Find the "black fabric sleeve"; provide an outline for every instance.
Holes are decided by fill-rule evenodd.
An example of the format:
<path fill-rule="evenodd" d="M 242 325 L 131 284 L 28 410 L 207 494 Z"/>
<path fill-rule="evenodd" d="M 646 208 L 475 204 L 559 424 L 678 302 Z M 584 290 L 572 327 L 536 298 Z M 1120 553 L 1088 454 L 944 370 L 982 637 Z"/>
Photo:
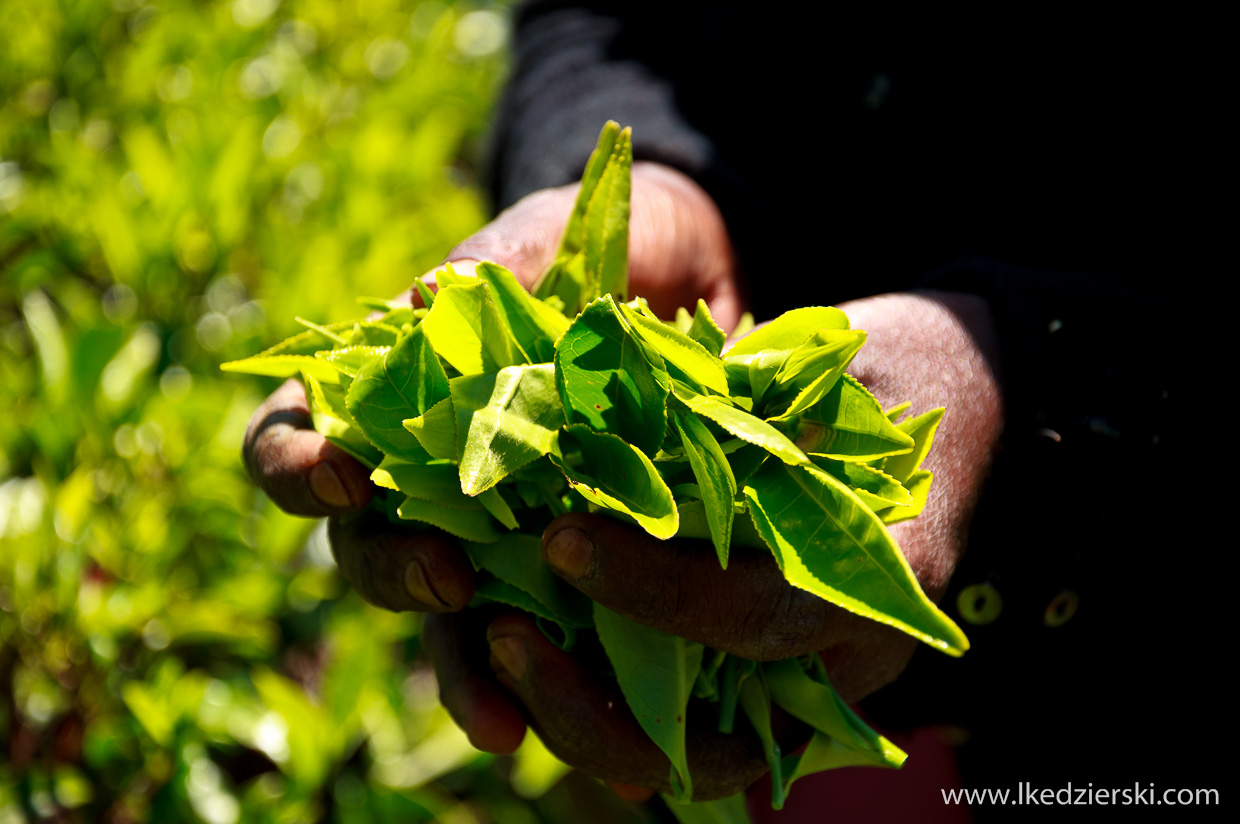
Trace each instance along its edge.
<path fill-rule="evenodd" d="M 517 11 L 514 68 L 500 107 L 493 150 L 492 189 L 497 208 L 504 208 L 533 190 L 576 182 L 604 123 L 611 119 L 634 128 L 634 159 L 663 162 L 696 177 L 709 176 L 714 152 L 711 140 L 687 122 L 677 105 L 672 81 L 658 70 L 651 52 L 658 48 L 649 31 L 650 21 L 660 19 L 641 3 L 591 3 L 527 2 Z"/>

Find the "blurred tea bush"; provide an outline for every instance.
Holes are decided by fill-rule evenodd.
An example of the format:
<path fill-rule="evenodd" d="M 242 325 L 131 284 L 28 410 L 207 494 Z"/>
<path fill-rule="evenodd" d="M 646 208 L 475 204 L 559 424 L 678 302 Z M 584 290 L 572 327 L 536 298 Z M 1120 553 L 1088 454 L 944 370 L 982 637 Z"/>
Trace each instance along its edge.
<path fill-rule="evenodd" d="M 600 820 L 601 789 L 573 778 L 531 738 L 512 760 L 476 753 L 437 705 L 435 679 L 419 662 L 419 620 L 365 606 L 338 578 L 321 527 L 277 512 L 247 480 L 238 455 L 247 417 L 274 384 L 220 374 L 218 363 L 249 354 L 292 332 L 294 315 L 327 322 L 359 314 L 355 295 L 394 295 L 484 221 L 487 208 L 475 185 L 490 104 L 502 78 L 509 16 L 504 5 L 431 2 L 294 0 L 3 0 L 0 11 L 0 365 L 0 746 L 0 824 L 45 820 L 93 822 L 458 822 L 568 820 L 586 796 Z"/>

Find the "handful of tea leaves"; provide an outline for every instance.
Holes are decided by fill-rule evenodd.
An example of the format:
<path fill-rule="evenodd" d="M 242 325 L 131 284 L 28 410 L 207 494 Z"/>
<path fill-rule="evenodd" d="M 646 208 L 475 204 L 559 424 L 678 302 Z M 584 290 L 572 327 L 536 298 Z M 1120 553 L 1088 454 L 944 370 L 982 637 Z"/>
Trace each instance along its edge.
<path fill-rule="evenodd" d="M 770 548 L 789 583 L 957 656 L 969 645 L 959 628 L 926 598 L 885 525 L 917 516 L 925 504 L 932 475 L 921 468 L 943 410 L 937 409 L 896 423 L 908 404 L 887 410 L 845 370 L 866 338 L 832 307 L 797 308 L 752 332 L 723 354 L 725 337 L 702 301 L 667 324 L 626 293 L 631 147 L 629 132 L 609 122 L 588 165 L 558 255 L 531 294 L 501 265 L 482 262 L 470 276 L 448 269 L 439 275 L 437 293 L 418 282 L 425 309 L 386 301 L 362 301 L 381 316 L 324 326 L 302 321 L 309 329 L 253 357 L 223 365 L 226 371 L 303 378 L 319 430 L 373 469 L 372 480 L 388 492 L 375 498 L 394 521 L 416 528 L 439 528 L 457 537 L 478 571 L 477 602 L 500 602 L 531 612 L 551 639 L 567 650 L 581 632 L 596 632 L 636 719 L 671 761 L 670 783 L 677 801 L 693 798 L 685 745 L 686 714 L 717 711 L 721 731 L 730 732 L 738 705 L 766 747 L 777 808 L 796 777 L 831 767 L 866 764 L 899 767 L 905 754 L 866 726 L 833 692 L 818 656 L 758 664 L 641 626 L 586 599 L 551 573 L 540 557 L 540 535 L 552 518 L 573 510 L 605 511 L 639 525 L 656 538 L 708 538 L 725 568 L 732 544 Z M 771 731 L 772 702 L 814 728 L 814 737 L 803 754 L 782 757 Z"/>

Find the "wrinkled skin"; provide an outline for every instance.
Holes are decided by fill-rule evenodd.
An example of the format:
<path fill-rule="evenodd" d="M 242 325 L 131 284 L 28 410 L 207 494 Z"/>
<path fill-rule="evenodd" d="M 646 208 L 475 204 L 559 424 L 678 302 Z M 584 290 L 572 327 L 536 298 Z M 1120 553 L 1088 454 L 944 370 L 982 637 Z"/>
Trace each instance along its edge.
<path fill-rule="evenodd" d="M 400 533 L 384 520 L 360 512 L 373 494 L 366 469 L 313 431 L 301 384 L 290 380 L 255 412 L 243 450 L 252 477 L 279 506 L 295 514 L 330 517 L 329 536 L 342 573 L 368 601 L 389 609 L 427 612 L 425 640 L 446 708 L 479 749 L 509 753 L 520 744 L 528 723 L 565 762 L 608 781 L 625 798 L 640 799 L 667 787 L 668 761 L 641 730 L 613 684 L 594 675 L 602 666 L 587 651 L 567 655 L 546 640 L 530 619 L 510 611 L 462 611 L 473 595 L 474 579 L 470 561 L 444 535 Z M 543 554 L 554 571 L 584 594 L 635 621 L 755 660 L 772 660 L 819 651 L 841 696 L 853 702 L 897 678 L 917 642 L 895 630 L 861 618 L 786 584 L 769 552 L 734 547 L 728 570 L 721 570 L 713 548 L 703 541 L 657 541 L 643 531 L 601 515 L 574 513 L 553 521 L 543 536 Z M 940 597 L 963 551 L 967 526 L 999 434 L 1002 408 L 993 365 L 994 331 L 983 299 L 954 293 L 905 293 L 842 304 L 854 327 L 868 330 L 868 342 L 849 369 L 887 406 L 909 399 L 915 412 L 943 405 L 948 409 L 925 467 L 936 474 L 931 499 L 922 517 L 890 528 L 929 597 Z M 664 317 L 702 297 L 724 330 L 733 328 L 744 307 L 723 220 L 707 195 L 681 174 L 653 164 L 635 164 L 630 263 L 632 289 Z M 515 205 L 448 255 L 461 266 L 483 258 L 505 264 L 528 286 L 550 261 L 575 197 L 576 186 L 536 192 Z M 687 744 L 697 799 L 723 797 L 745 788 L 766 770 L 761 748 L 754 736 L 725 735 L 691 723 Z M 798 725 L 778 723 L 787 752 L 807 737 Z"/>

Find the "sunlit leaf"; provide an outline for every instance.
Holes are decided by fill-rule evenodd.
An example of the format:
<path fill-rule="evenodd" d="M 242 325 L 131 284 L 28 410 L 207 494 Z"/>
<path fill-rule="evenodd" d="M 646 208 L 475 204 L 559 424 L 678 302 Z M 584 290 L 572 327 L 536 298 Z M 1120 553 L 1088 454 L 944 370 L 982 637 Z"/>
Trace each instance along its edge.
<path fill-rule="evenodd" d="M 531 363 L 546 363 L 552 361 L 555 351 L 555 343 L 568 327 L 570 322 L 564 315 L 527 293 L 509 270 L 494 263 L 481 263 L 476 268 L 478 278 L 488 283 L 496 303 L 513 335 L 514 341 Z"/>
<path fill-rule="evenodd" d="M 702 645 L 639 625 L 595 603 L 594 622 L 627 703 L 641 726 L 671 761 L 674 794 L 678 800 L 686 801 L 692 797 L 692 784 L 685 747 L 686 710 L 703 655 Z"/>
<path fill-rule="evenodd" d="M 553 448 L 558 430 L 564 423 L 564 415 L 555 386 L 554 366 L 547 364 L 506 367 L 495 374 L 466 376 L 450 380 L 452 404 L 455 410 L 460 481 L 461 489 L 470 495 L 476 495 L 490 488 L 512 472 L 547 453 Z"/>
<path fill-rule="evenodd" d="M 944 408 L 937 408 L 901 422 L 895 427 L 914 441 L 913 447 L 908 453 L 891 456 L 882 467 L 885 472 L 901 481 L 909 481 L 919 469 L 929 450 L 940 422 L 945 412 Z"/>
<path fill-rule="evenodd" d="M 820 329 L 846 330 L 850 328 L 847 316 L 840 310 L 834 307 L 803 307 L 788 311 L 776 319 L 758 328 L 739 340 L 725 353 L 730 357 L 755 354 L 764 350 L 788 351 L 800 346 Z"/>
<path fill-rule="evenodd" d="M 885 523 L 889 525 L 917 517 L 925 509 L 934 475 L 927 470 L 916 470 L 904 483 L 910 494 L 910 498 L 907 504 L 903 506 L 888 507 L 874 510 Z"/>
<path fill-rule="evenodd" d="M 399 517 L 406 520 L 416 520 L 441 529 L 459 538 L 479 543 L 485 543 L 497 540 L 501 534 L 496 528 L 483 505 L 467 497 L 461 502 L 432 501 L 409 496 L 397 509 Z"/>
<path fill-rule="evenodd" d="M 436 296 L 434 306 L 420 326 L 436 353 L 463 375 L 493 373 L 504 367 L 527 361 L 515 344 L 486 283 L 480 280 L 440 288 Z"/>
<path fill-rule="evenodd" d="M 761 447 L 785 462 L 791 464 L 807 463 L 808 459 L 802 451 L 781 432 L 765 421 L 713 397 L 687 393 L 682 399 L 694 412 L 713 421 L 730 433 L 740 439 Z"/>
<path fill-rule="evenodd" d="M 597 431 L 615 433 L 647 454 L 655 453 L 663 440 L 666 427 L 666 402 L 670 380 L 658 355 L 651 355 L 622 318 L 614 300 L 609 296 L 591 303 L 576 319 L 556 345 L 555 376 L 568 422 L 586 424 Z"/>
<path fill-rule="evenodd" d="M 913 438 L 899 427 L 892 424 L 873 395 L 855 379 L 844 374 L 830 392 L 815 405 L 802 413 L 799 420 L 797 441 L 805 451 L 840 460 L 865 462 L 886 456 L 906 453 L 914 446 Z M 905 479 L 883 468 L 899 481 Z"/>
<path fill-rule="evenodd" d="M 788 582 L 856 613 L 896 627 L 945 652 L 958 656 L 969 647 L 960 629 L 926 597 L 904 557 L 880 520 L 840 481 L 813 466 L 790 466 L 768 461 L 744 490 L 755 525 L 771 548 Z"/>
<path fill-rule="evenodd" d="M 656 538 L 665 539 L 675 535 L 678 527 L 678 512 L 671 492 L 647 456 L 638 449 L 612 434 L 595 432 L 584 425 L 569 425 L 559 435 L 555 449 L 550 454 L 550 458 L 564 474 L 572 488 L 592 503 L 629 516 Z"/>
<path fill-rule="evenodd" d="M 456 416 L 450 396 L 433 405 L 421 416 L 403 421 L 403 426 L 416 437 L 421 445 L 432 458 L 441 459 L 455 459 L 458 453 L 456 443 Z"/>
<path fill-rule="evenodd" d="M 662 357 L 666 367 L 673 376 L 697 386 L 699 391 L 710 390 L 722 395 L 728 395 L 727 376 L 720 360 L 700 344 L 673 328 L 623 303 L 620 308 L 625 318 L 647 344 Z"/>
<path fill-rule="evenodd" d="M 710 527 L 710 535 L 723 568 L 727 566 L 732 537 L 732 527 L 734 518 L 733 503 L 737 490 L 729 463 L 709 429 L 686 407 L 678 403 L 669 409 L 696 478 Z"/>
<path fill-rule="evenodd" d="M 717 357 L 721 354 L 727 335 L 715 322 L 705 301 L 699 298 L 691 324 L 685 332 L 691 339 L 698 342 L 713 355 Z"/>

